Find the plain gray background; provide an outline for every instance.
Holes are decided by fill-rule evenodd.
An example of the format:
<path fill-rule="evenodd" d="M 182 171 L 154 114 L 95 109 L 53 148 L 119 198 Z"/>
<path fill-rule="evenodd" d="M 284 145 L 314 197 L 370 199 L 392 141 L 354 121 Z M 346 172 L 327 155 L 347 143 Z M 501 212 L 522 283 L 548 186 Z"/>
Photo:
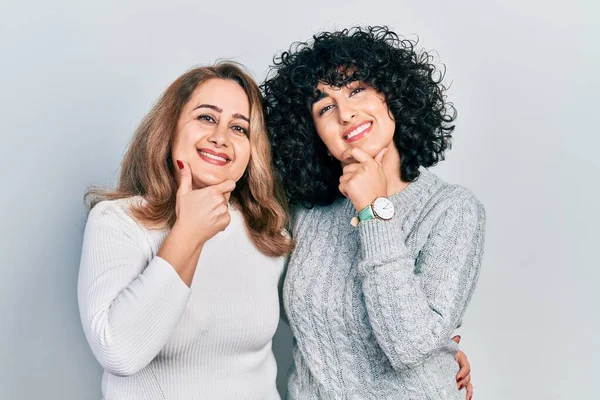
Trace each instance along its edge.
<path fill-rule="evenodd" d="M 325 28 L 365 24 L 388 24 L 401 35 L 419 35 L 421 48 L 436 50 L 440 60 L 447 65 L 446 83 L 452 84 L 449 95 L 459 111 L 453 149 L 435 172 L 446 179 L 469 187 L 485 204 L 489 218 L 483 272 L 462 329 L 463 347 L 472 362 L 475 399 L 600 399 L 598 355 L 600 351 L 598 232 L 599 219 L 598 105 L 600 58 L 598 48 L 598 7 L 575 0 L 567 2 L 507 0 L 501 2 L 463 1 L 325 1 L 265 2 L 235 0 L 210 2 L 140 0 L 83 2 L 69 0 L 19 2 L 2 0 L 0 7 L 0 131 L 2 135 L 0 275 L 0 399 L 99 399 L 101 371 L 82 335 L 76 301 L 76 283 L 85 213 L 81 197 L 89 184 L 114 185 L 123 152 L 137 124 L 166 86 L 191 66 L 229 57 L 245 64 L 258 80 L 262 80 L 274 53 Z M 273 344 L 282 364 L 279 384 L 284 384 L 291 343 L 288 327 L 281 328 Z"/>

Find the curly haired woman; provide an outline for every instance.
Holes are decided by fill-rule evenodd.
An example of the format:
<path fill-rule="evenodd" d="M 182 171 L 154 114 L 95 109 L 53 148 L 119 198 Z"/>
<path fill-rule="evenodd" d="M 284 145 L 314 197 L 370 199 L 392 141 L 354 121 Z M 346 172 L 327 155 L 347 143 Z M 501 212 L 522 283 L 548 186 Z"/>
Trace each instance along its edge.
<path fill-rule="evenodd" d="M 468 399 L 472 388 L 459 378 L 457 389 L 457 347 L 450 337 L 460 323 L 473 293 L 480 269 L 484 240 L 485 213 L 482 204 L 465 188 L 445 182 L 426 169 L 444 158 L 454 128 L 455 110 L 446 100 L 442 77 L 427 53 L 415 51 L 415 42 L 401 39 L 384 26 L 321 33 L 306 43 L 298 43 L 275 59 L 269 78 L 263 85 L 273 149 L 273 161 L 292 205 L 296 205 L 293 235 L 298 244 L 289 261 L 282 300 L 295 338 L 294 361 L 288 387 L 291 399 L 460 399 L 466 395 L 458 389 L 466 387 Z"/>

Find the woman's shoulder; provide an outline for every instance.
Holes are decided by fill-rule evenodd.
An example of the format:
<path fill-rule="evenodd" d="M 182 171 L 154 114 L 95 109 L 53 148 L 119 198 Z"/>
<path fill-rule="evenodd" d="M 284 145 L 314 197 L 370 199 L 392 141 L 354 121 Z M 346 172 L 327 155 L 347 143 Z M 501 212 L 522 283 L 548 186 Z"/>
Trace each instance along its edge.
<path fill-rule="evenodd" d="M 310 206 L 306 205 L 295 205 L 291 207 L 291 213 L 292 229 L 293 237 L 297 237 L 302 231 L 311 226 L 309 221 L 315 218 L 318 218 L 319 213 L 321 213 L 323 207 L 315 205 Z"/>
<path fill-rule="evenodd" d="M 129 218 L 134 218 L 130 211 L 132 206 L 139 204 L 143 204 L 144 200 L 141 196 L 133 196 L 124 198 L 112 200 L 104 200 L 99 202 L 93 206 L 89 213 L 89 218 L 102 218 L 118 216 L 129 216 Z"/>
<path fill-rule="evenodd" d="M 477 215 L 484 219 L 485 215 L 485 209 L 482 202 L 478 198 L 471 190 L 461 184 L 449 183 L 436 176 L 439 183 L 436 199 L 432 203 L 439 208 L 446 210 L 450 212 L 468 211 Z"/>
<path fill-rule="evenodd" d="M 137 232 L 142 226 L 134 216 L 131 209 L 136 206 L 143 204 L 144 200 L 141 196 L 135 196 L 126 198 L 111 200 L 104 200 L 99 202 L 93 206 L 88 215 L 87 222 L 88 225 L 109 225 L 117 228 L 130 229 L 134 228 Z"/>
<path fill-rule="evenodd" d="M 465 203 L 471 205 L 478 205 L 482 206 L 481 202 L 471 190 L 459 184 L 447 184 L 447 192 L 446 196 L 454 203 Z"/>
<path fill-rule="evenodd" d="M 132 209 L 144 205 L 145 201 L 140 195 L 121 199 L 105 200 L 96 203 L 89 212 L 85 226 L 84 245 L 95 246 L 99 243 L 105 243 L 108 249 L 116 246 L 122 250 L 135 248 L 149 260 L 155 255 L 168 233 L 169 229 L 153 229 L 146 226 L 134 216 Z"/>

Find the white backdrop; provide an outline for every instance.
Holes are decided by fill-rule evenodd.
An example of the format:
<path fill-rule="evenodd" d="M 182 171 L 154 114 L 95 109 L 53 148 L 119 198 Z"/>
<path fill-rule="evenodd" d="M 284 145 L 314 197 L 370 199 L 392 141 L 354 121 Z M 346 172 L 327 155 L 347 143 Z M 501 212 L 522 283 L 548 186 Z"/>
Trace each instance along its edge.
<path fill-rule="evenodd" d="M 598 236 L 599 216 L 598 105 L 600 57 L 596 41 L 599 37 L 598 7 L 578 1 L 506 0 L 498 3 L 471 0 L 439 1 L 363 1 L 329 2 L 306 0 L 293 3 L 232 0 L 217 2 L 139 0 L 82 2 L 70 0 L 20 2 L 0 0 L 0 130 L 2 137 L 0 275 L 0 399 L 100 399 L 100 369 L 84 339 L 77 311 L 76 283 L 85 215 L 82 196 L 88 184 L 114 185 L 123 151 L 137 124 L 166 86 L 189 67 L 229 57 L 245 64 L 258 80 L 262 80 L 274 53 L 323 29 L 361 24 L 386 24 L 405 36 L 419 35 L 421 48 L 435 49 L 447 67 L 446 82 L 452 84 L 449 95 L 459 112 L 453 150 L 435 171 L 447 180 L 468 186 L 485 204 L 489 218 L 483 273 L 462 329 L 463 346 L 472 363 L 476 399 L 597 399 L 600 349 Z M 280 359 L 280 384 L 284 383 L 291 343 L 288 329 L 283 326 L 273 344 Z"/>

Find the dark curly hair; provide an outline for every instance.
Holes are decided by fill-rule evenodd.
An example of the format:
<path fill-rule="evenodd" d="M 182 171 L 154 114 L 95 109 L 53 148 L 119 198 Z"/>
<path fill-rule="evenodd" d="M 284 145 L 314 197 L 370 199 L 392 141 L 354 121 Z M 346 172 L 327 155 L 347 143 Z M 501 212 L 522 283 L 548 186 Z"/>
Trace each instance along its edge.
<path fill-rule="evenodd" d="M 295 42 L 289 50 L 275 56 L 266 81 L 261 85 L 265 98 L 267 127 L 270 132 L 273 149 L 273 163 L 286 190 L 290 204 L 329 205 L 342 194 L 338 191 L 339 178 L 342 173 L 340 162 L 327 156 L 327 149 L 317 134 L 311 113 L 310 106 L 318 94 L 316 87 L 320 81 L 338 88 L 354 81 L 362 81 L 383 94 L 396 125 L 393 139 L 401 158 L 400 176 L 405 181 L 413 181 L 419 177 L 419 166 L 429 167 L 444 159 L 444 151 L 449 148 L 456 112 L 451 103 L 446 102 L 445 95 L 446 87 L 441 83 L 445 74 L 433 65 L 433 57 L 426 52 L 416 52 L 415 47 L 418 42 L 401 38 L 385 26 L 347 29 L 334 32 L 324 32 L 314 36 L 311 42 Z"/>

